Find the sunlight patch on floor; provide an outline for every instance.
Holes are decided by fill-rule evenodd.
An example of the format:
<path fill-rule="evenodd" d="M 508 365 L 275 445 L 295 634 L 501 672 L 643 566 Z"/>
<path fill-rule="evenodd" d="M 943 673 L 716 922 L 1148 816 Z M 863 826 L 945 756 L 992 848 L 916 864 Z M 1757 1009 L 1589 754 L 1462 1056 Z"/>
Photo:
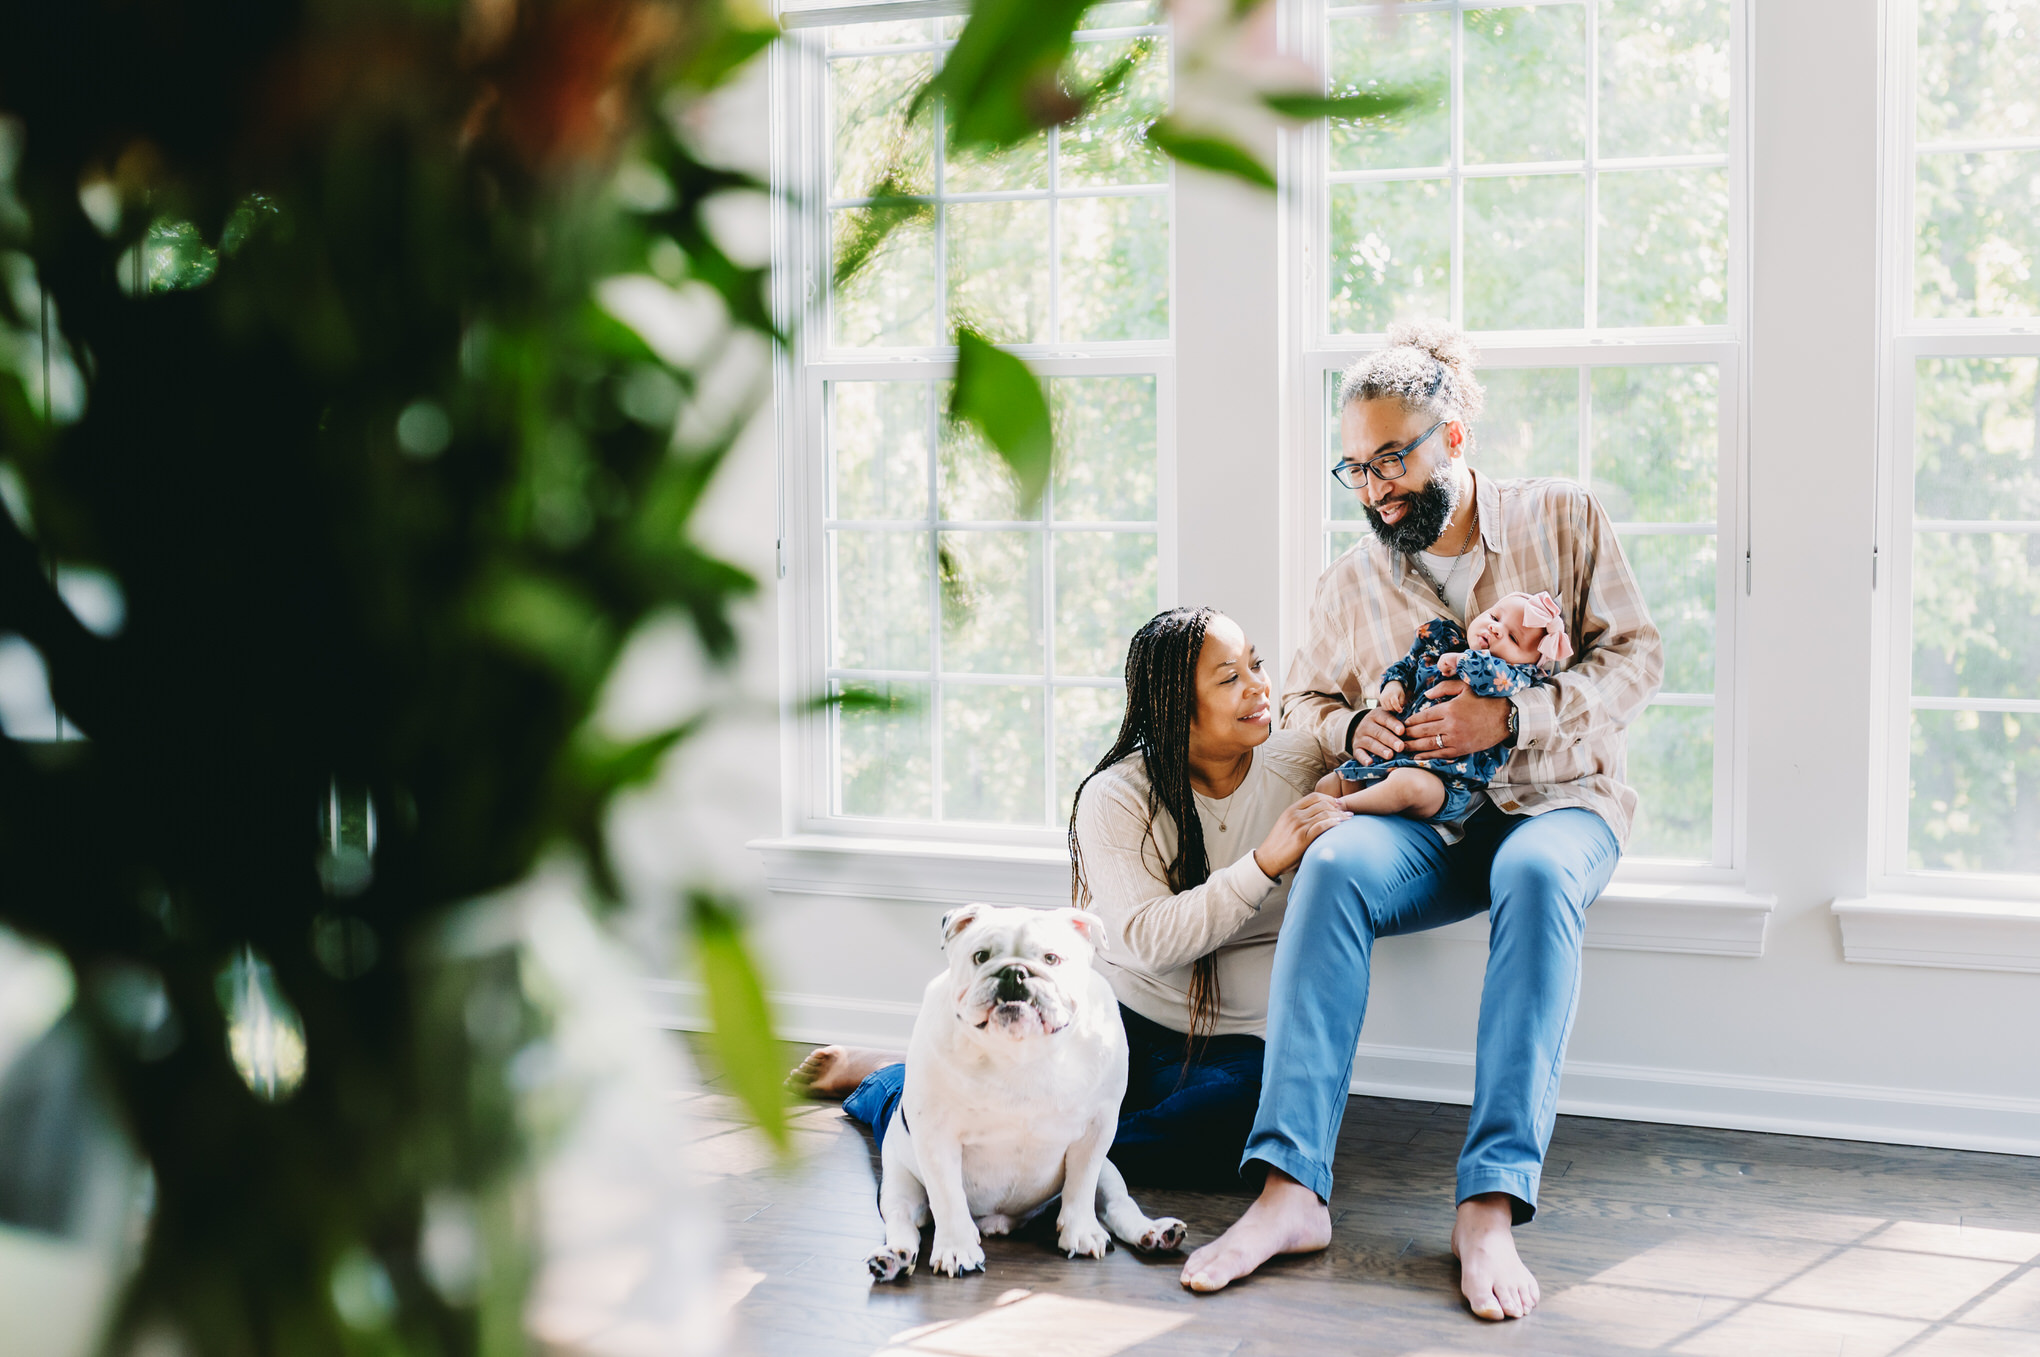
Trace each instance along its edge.
<path fill-rule="evenodd" d="M 1696 1357 L 1888 1357 L 1901 1351 L 1908 1357 L 2032 1357 L 2040 1315 L 2040 1233 L 1921 1221 L 1869 1221 L 1849 1240 L 1785 1240 L 1728 1236 L 1679 1238 L 1639 1253 L 1548 1299 L 1541 1312 L 1611 1343 Z"/>
<path fill-rule="evenodd" d="M 1190 1320 L 1190 1313 L 1022 1291 L 1003 1294 L 992 1308 L 970 1318 L 927 1325 L 904 1331 L 873 1355 L 877 1357 L 1010 1357 L 1016 1354 L 1053 1353 L 1060 1357 L 1111 1357 L 1174 1330 Z"/>

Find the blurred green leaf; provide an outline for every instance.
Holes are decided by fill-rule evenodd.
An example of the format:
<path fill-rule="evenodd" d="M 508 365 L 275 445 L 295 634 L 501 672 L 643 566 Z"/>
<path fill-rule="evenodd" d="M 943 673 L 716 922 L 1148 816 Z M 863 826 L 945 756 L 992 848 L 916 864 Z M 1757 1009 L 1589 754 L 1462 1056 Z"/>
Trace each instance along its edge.
<path fill-rule="evenodd" d="M 1308 93 L 1262 95 L 1262 101 L 1266 106 L 1288 118 L 1299 120 L 1326 118 L 1354 119 L 1383 116 L 1404 110 L 1422 98 L 1428 91 L 1412 90 L 1391 94 L 1369 94 L 1342 96 Z"/>
<path fill-rule="evenodd" d="M 1272 190 L 1276 188 L 1276 180 L 1271 170 L 1250 151 L 1235 142 L 1213 133 L 1187 131 L 1170 118 L 1164 118 L 1150 127 L 1146 134 L 1148 140 L 1176 160 L 1235 178 L 1256 186 Z"/>
<path fill-rule="evenodd" d="M 783 1155 L 791 1148 L 786 1112 L 786 1095 L 763 985 L 743 940 L 736 910 L 726 901 L 699 890 L 689 895 L 689 916 L 709 1002 L 712 1048 L 732 1090 L 746 1106 L 757 1126 Z"/>
<path fill-rule="evenodd" d="M 837 243 L 833 282 L 840 289 L 867 265 L 895 229 L 911 222 L 933 220 L 933 204 L 900 191 L 900 175 L 890 171 L 871 192 L 869 204 L 851 216 L 846 238 Z"/>
<path fill-rule="evenodd" d="M 1072 46 L 1072 35 L 1090 0 L 976 0 L 964 29 L 941 69 L 916 102 L 918 107 L 931 93 L 945 98 L 951 147 L 1004 148 L 1043 128 L 1080 115 L 1085 103 L 1061 84 L 1061 72 Z"/>
<path fill-rule="evenodd" d="M 1025 516 L 1039 504 L 1053 461 L 1053 431 L 1049 406 L 1040 382 L 1021 359 L 999 348 L 974 328 L 964 325 L 957 328 L 957 367 L 948 410 L 949 419 L 974 426 L 1005 462 L 1018 484 L 1018 515 Z"/>
<path fill-rule="evenodd" d="M 858 684 L 846 684 L 841 690 L 812 699 L 807 708 L 812 711 L 824 711 L 834 709 L 849 713 L 901 714 L 916 709 L 919 704 L 910 697 L 885 693 Z"/>
<path fill-rule="evenodd" d="M 753 26 L 742 23 L 725 23 L 717 26 L 712 35 L 696 49 L 680 72 L 680 79 L 693 88 L 706 90 L 716 88 L 780 36 L 780 30 L 774 25 Z M 713 14 L 718 20 L 725 17 L 725 11 L 702 6 L 695 12 Z"/>

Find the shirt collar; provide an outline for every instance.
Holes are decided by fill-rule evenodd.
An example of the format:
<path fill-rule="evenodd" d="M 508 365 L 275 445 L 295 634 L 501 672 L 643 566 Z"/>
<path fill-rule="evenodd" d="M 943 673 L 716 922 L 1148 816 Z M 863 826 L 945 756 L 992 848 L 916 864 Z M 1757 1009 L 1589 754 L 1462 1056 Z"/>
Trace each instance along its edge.
<path fill-rule="evenodd" d="M 1500 493 L 1492 478 L 1480 475 L 1468 467 L 1469 474 L 1474 480 L 1480 539 L 1486 552 L 1499 554 L 1503 551 L 1504 537 Z M 1406 578 L 1412 573 L 1410 559 L 1404 552 L 1391 550 L 1387 553 L 1391 558 L 1392 581 L 1398 589 L 1404 587 Z M 1419 578 L 1416 585 L 1428 596 L 1430 587 Z"/>

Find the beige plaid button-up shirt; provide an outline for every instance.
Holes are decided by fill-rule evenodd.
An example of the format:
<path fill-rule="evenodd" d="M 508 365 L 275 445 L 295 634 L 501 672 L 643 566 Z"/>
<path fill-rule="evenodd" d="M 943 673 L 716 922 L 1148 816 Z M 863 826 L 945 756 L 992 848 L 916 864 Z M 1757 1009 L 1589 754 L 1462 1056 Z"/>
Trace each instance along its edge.
<path fill-rule="evenodd" d="M 1500 480 L 1475 474 L 1482 546 L 1471 563 L 1476 573 L 1462 625 L 1509 593 L 1549 591 L 1559 602 L 1576 650 L 1570 664 L 1546 683 L 1511 697 L 1519 715 L 1517 747 L 1488 790 L 1489 798 L 1506 812 L 1533 814 L 1572 805 L 1596 812 L 1626 844 L 1639 798 L 1625 780 L 1625 728 L 1640 714 L 1663 681 L 1662 641 L 1605 512 L 1586 489 L 1571 481 L 1539 479 Z M 1408 650 L 1421 624 L 1451 612 L 1409 558 L 1368 536 L 1334 562 L 1318 580 L 1305 642 L 1290 666 L 1282 708 L 1285 726 L 1314 731 L 1329 762 L 1342 762 L 1355 712 L 1379 694 L 1382 672 Z"/>

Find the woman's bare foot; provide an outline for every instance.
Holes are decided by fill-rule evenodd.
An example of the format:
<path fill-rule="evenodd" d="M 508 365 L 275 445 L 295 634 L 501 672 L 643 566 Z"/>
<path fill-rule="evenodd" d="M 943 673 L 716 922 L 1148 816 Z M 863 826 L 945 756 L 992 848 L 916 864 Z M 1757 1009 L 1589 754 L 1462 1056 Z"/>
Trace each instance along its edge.
<path fill-rule="evenodd" d="M 1506 1193 L 1490 1193 L 1472 1197 L 1459 1204 L 1452 1239 L 1452 1251 L 1462 1264 L 1462 1293 L 1476 1316 L 1490 1320 L 1520 1318 L 1536 1307 L 1542 1297 L 1536 1280 L 1519 1257 L 1512 1237 L 1512 1200 Z"/>
<path fill-rule="evenodd" d="M 786 1078 L 788 1088 L 807 1096 L 840 1100 L 854 1090 L 862 1080 L 883 1066 L 904 1061 L 904 1053 L 865 1048 L 830 1045 L 812 1051 Z"/>
<path fill-rule="evenodd" d="M 1327 1207 L 1313 1191 L 1282 1172 L 1271 1167 L 1260 1196 L 1236 1222 L 1216 1240 L 1197 1250 L 1187 1261 L 1181 1275 L 1182 1286 L 1197 1292 L 1213 1292 L 1252 1272 L 1274 1255 L 1320 1251 L 1329 1245 L 1332 1225 Z"/>

